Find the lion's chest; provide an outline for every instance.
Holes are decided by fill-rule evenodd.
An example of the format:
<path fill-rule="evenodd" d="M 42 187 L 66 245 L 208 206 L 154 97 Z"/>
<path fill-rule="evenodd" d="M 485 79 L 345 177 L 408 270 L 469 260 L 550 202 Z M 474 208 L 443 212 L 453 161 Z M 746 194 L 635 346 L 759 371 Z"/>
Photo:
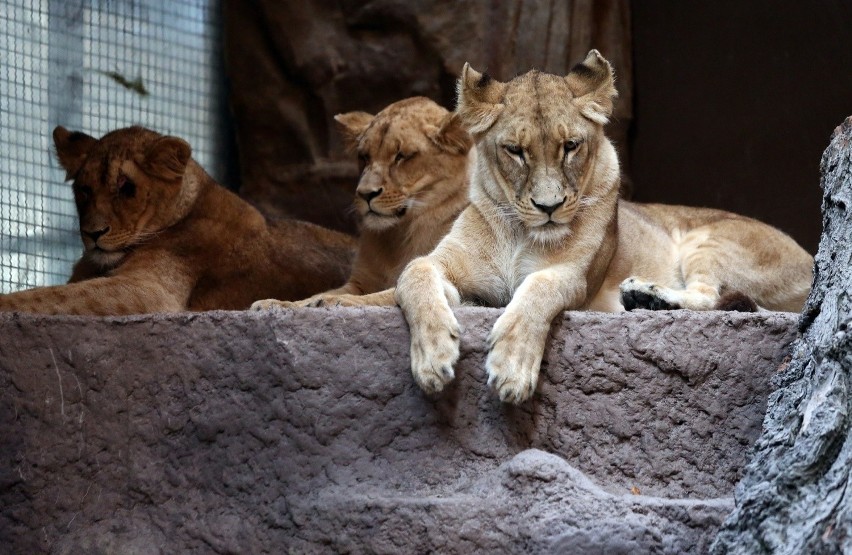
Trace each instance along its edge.
<path fill-rule="evenodd" d="M 485 274 L 481 276 L 483 286 L 477 296 L 492 306 L 504 306 L 508 304 L 517 289 L 530 274 L 546 267 L 546 261 L 536 255 L 528 245 L 500 245 L 495 251 Z"/>

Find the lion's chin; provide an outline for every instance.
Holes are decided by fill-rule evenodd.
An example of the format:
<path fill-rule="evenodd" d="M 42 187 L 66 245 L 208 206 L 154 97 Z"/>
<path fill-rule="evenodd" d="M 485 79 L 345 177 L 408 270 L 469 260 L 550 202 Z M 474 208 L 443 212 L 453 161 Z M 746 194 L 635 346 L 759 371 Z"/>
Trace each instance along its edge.
<path fill-rule="evenodd" d="M 127 252 L 121 251 L 106 251 L 96 247 L 87 251 L 86 255 L 92 262 L 101 267 L 106 268 L 110 268 L 116 266 L 125 256 Z"/>
<path fill-rule="evenodd" d="M 122 250 L 108 251 L 98 247 L 91 247 L 86 250 L 85 256 L 96 265 L 102 268 L 114 268 L 122 261 L 127 254 L 127 252 Z"/>
<path fill-rule="evenodd" d="M 371 211 L 363 216 L 363 224 L 366 229 L 373 231 L 384 231 L 394 227 L 400 222 L 401 218 L 397 216 L 379 214 Z"/>
<path fill-rule="evenodd" d="M 529 235 L 533 242 L 538 244 L 547 246 L 556 244 L 566 239 L 571 233 L 570 227 L 566 224 L 560 224 L 549 222 L 546 224 L 534 227 L 529 229 Z"/>

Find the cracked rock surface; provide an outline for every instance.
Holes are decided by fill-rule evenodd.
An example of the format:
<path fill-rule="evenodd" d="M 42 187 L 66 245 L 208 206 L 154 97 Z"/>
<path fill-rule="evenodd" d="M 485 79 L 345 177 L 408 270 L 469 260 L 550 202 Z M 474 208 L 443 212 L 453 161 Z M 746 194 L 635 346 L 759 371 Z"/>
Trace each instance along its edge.
<path fill-rule="evenodd" d="M 797 315 L 636 311 L 628 314 L 567 313 L 554 323 L 535 400 L 518 407 L 502 405 L 485 385 L 485 339 L 500 310 L 464 307 L 457 312 L 463 331 L 456 381 L 436 398 L 425 397 L 410 378 L 407 325 L 396 308 L 334 308 L 260 313 L 238 312 L 94 318 L 0 314 L 0 542 L 13 553 L 388 553 L 437 551 L 443 553 L 680 553 L 705 551 L 732 504 L 731 496 L 751 444 L 758 437 L 772 377 L 795 337 Z"/>
<path fill-rule="evenodd" d="M 815 274 L 813 288 L 804 308 L 800 339 L 796 341 L 790 362 L 776 380 L 779 387 L 770 398 L 762 434 L 755 446 L 755 454 L 737 487 L 737 507 L 726 521 L 713 547 L 713 552 L 742 554 L 779 553 L 789 554 L 852 553 L 852 370 L 852 240 L 852 116 L 835 130 L 821 162 L 823 197 L 823 232 L 815 262 Z"/>

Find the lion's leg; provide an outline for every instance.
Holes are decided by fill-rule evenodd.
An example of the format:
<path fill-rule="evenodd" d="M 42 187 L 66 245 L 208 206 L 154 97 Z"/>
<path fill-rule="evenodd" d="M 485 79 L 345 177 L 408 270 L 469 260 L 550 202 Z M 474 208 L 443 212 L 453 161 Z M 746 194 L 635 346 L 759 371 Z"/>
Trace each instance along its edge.
<path fill-rule="evenodd" d="M 44 287 L 0 295 L 0 312 L 15 311 L 50 314 L 103 315 L 121 315 L 184 311 L 191 291 L 192 276 L 176 267 L 158 272 L 130 271 L 123 275 L 94 278 L 64 285 Z"/>
<path fill-rule="evenodd" d="M 701 310 L 711 310 L 716 306 L 720 298 L 721 288 L 724 282 L 721 278 L 720 265 L 727 245 L 716 238 L 704 226 L 685 234 L 672 244 L 674 255 L 671 260 L 673 266 L 670 279 L 659 281 L 640 276 L 632 276 L 623 281 L 620 286 L 622 302 L 627 310 L 638 308 L 657 310 L 682 309 Z"/>
<path fill-rule="evenodd" d="M 395 293 L 396 302 L 402 309 L 410 328 L 411 342 L 411 370 L 416 383 L 427 393 L 437 393 L 454 378 L 454 365 L 459 357 L 459 341 L 461 329 L 450 307 L 460 305 L 460 295 L 455 285 L 448 280 L 442 267 L 430 257 L 422 257 L 414 260 L 408 265 L 399 278 Z"/>
<path fill-rule="evenodd" d="M 810 257 L 790 239 L 771 227 L 756 221 L 731 218 L 715 222 L 691 231 L 683 236 L 677 245 L 677 269 L 680 275 L 680 284 L 653 283 L 636 276 L 627 279 L 621 285 L 622 302 L 629 311 L 633 308 L 710 310 L 719 308 L 752 311 L 759 305 L 773 309 L 784 309 L 789 306 L 799 310 L 810 285 Z"/>
<path fill-rule="evenodd" d="M 622 303 L 627 311 L 637 308 L 655 310 L 687 309 L 698 310 L 711 310 L 716 306 L 720 298 L 718 286 L 714 286 L 707 277 L 693 275 L 691 281 L 687 282 L 683 289 L 670 288 L 656 283 L 643 280 L 637 277 L 631 277 L 623 281 L 620 287 Z"/>
<path fill-rule="evenodd" d="M 373 293 L 361 295 L 355 294 L 325 294 L 317 296 L 312 303 L 303 306 L 314 306 L 318 307 L 323 306 L 396 306 L 395 295 L 395 288 L 390 288 L 385 290 Z"/>
<path fill-rule="evenodd" d="M 489 353 L 486 362 L 488 384 L 496 390 L 502 402 L 520 403 L 531 397 L 536 387 L 546 341 L 552 321 L 562 310 L 579 306 L 585 298 L 585 280 L 564 269 L 552 268 L 530 274 L 515 292 L 511 301 L 496 322 L 488 338 Z"/>
<path fill-rule="evenodd" d="M 338 288 L 316 294 L 306 299 L 295 301 L 286 301 L 274 299 L 267 299 L 255 301 L 251 306 L 249 310 L 255 311 L 288 308 L 312 307 L 325 305 L 324 299 L 344 295 L 360 295 L 361 291 L 357 286 L 350 281 Z M 335 303 L 327 303 L 332 306 Z"/>

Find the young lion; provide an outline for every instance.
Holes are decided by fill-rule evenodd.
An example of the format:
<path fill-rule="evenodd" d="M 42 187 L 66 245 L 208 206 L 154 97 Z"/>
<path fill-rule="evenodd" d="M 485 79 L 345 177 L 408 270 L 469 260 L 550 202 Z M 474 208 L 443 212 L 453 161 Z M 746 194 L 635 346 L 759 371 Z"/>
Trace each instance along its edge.
<path fill-rule="evenodd" d="M 184 140 L 137 127 L 116 130 L 97 140 L 85 134 L 56 127 L 53 135 L 60 163 L 74 181 L 73 188 L 80 219 L 80 231 L 85 250 L 67 285 L 38 288 L 0 296 L 0 310 L 63 314 L 114 315 L 188 310 L 245 309 L 255 300 L 266 297 L 299 298 L 342 282 L 351 263 L 353 241 L 347 236 L 305 222 L 289 221 L 269 224 L 258 211 L 219 185 L 191 158 L 191 148 Z"/>
<path fill-rule="evenodd" d="M 472 139 L 450 112 L 425 97 L 415 97 L 393 103 L 374 116 L 364 112 L 354 112 L 337 115 L 336 120 L 357 151 L 362 173 L 356 190 L 355 205 L 362 218 L 362 227 L 358 251 L 349 281 L 341 287 L 298 302 L 283 302 L 270 299 L 254 303 L 254 309 L 331 305 L 395 305 L 392 288 L 405 265 L 414 258 L 428 253 L 449 230 L 456 217 L 468 204 L 467 168 Z"/>
<path fill-rule="evenodd" d="M 426 392 L 439 392 L 454 376 L 453 366 L 459 356 L 459 325 L 450 308 L 472 297 L 495 306 L 507 306 L 489 334 L 487 364 L 488 382 L 504 401 L 520 403 L 533 395 L 551 321 L 564 309 L 616 311 L 635 308 L 683 308 L 703 310 L 715 308 L 726 293 L 742 291 L 768 310 L 800 310 L 808 293 L 812 275 L 812 258 L 789 237 L 768 225 L 723 211 L 659 205 L 642 205 L 618 200 L 619 168 L 615 150 L 603 133 L 616 94 L 611 66 L 595 49 L 564 78 L 534 71 L 502 84 L 465 66 L 460 79 L 457 115 L 475 138 L 479 158 L 471 176 L 471 204 L 461 215 L 450 232 L 430 255 L 413 260 L 400 276 L 395 295 L 410 326 L 412 371 L 416 381 Z"/>

